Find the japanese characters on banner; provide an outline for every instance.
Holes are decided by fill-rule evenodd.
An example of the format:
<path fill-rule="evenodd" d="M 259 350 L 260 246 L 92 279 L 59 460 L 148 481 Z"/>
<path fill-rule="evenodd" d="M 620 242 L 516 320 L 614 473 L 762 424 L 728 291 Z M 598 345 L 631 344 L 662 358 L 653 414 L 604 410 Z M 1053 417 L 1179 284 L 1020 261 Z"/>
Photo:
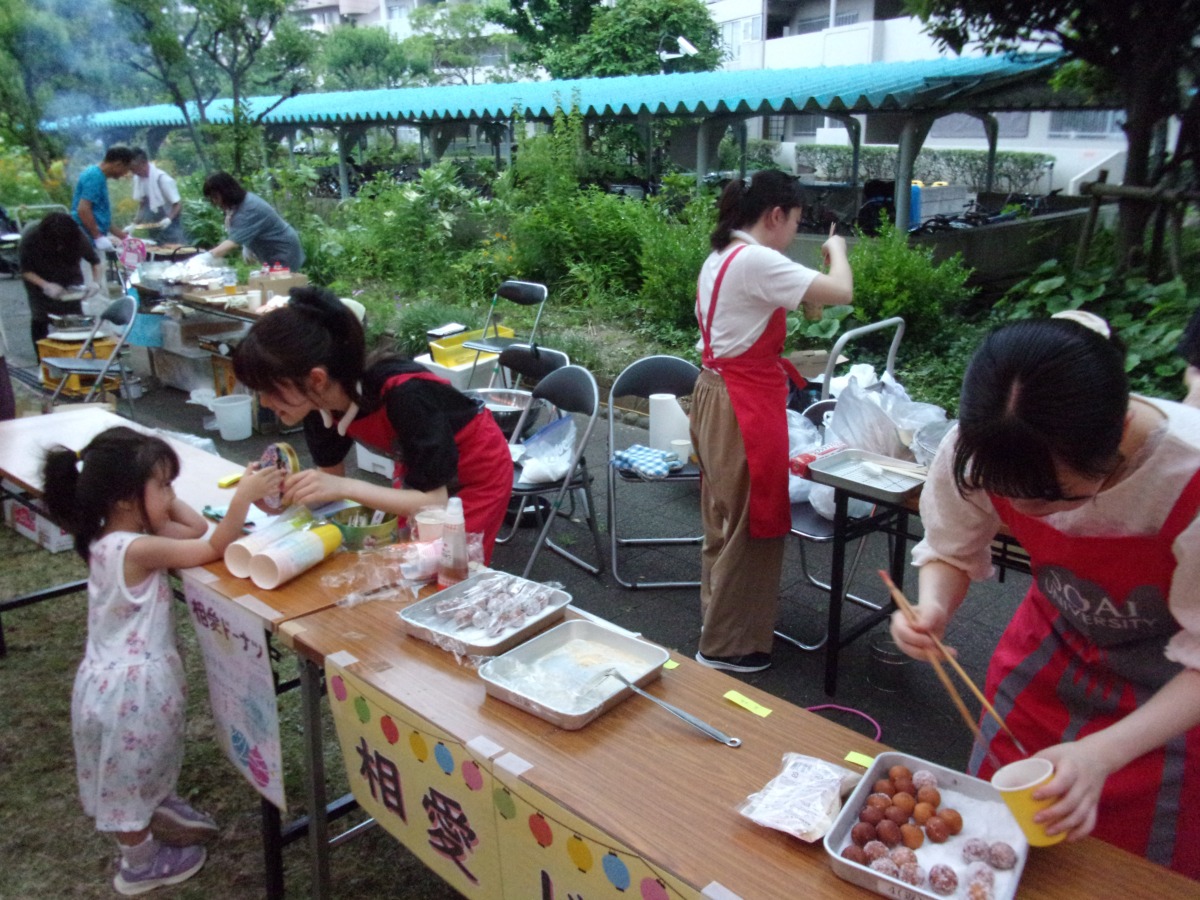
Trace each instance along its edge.
<path fill-rule="evenodd" d="M 332 658 L 326 658 L 328 694 L 351 789 L 366 812 L 458 891 L 469 897 L 510 897 L 516 900 L 575 900 L 614 897 L 660 900 L 699 896 L 697 891 L 651 865 L 576 816 L 552 804 L 517 777 L 477 758 L 461 743 L 347 671 Z"/>
<path fill-rule="evenodd" d="M 211 706 L 219 741 L 229 759 L 257 791 L 282 810 L 286 809 L 277 701 L 263 621 L 186 574 L 183 579 L 185 598 L 204 658 Z"/>

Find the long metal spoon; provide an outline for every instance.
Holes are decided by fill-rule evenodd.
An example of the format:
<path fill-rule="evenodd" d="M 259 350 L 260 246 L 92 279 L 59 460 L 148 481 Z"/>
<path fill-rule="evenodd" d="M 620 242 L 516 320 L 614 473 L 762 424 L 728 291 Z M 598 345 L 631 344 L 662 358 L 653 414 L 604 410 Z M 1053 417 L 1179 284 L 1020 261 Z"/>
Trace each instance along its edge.
<path fill-rule="evenodd" d="M 604 673 L 604 677 L 610 676 L 616 678 L 636 693 L 655 703 L 666 710 L 699 730 L 711 738 L 730 747 L 739 747 L 742 742 L 739 738 L 729 736 L 695 716 L 673 705 L 654 696 L 628 680 L 617 669 L 611 669 Z"/>

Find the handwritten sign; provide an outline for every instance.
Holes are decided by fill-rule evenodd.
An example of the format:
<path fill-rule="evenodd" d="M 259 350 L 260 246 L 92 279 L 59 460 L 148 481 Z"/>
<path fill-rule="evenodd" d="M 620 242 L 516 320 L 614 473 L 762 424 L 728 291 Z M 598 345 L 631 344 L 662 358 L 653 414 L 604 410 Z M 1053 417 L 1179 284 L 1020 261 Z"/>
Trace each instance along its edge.
<path fill-rule="evenodd" d="M 258 792 L 282 810 L 286 809 L 277 703 L 264 625 L 259 617 L 243 609 L 185 573 L 183 579 L 185 598 L 204 658 L 211 706 L 220 744 L 233 764 Z"/>
<path fill-rule="evenodd" d="M 576 900 L 602 898 L 657 900 L 697 896 L 697 892 L 531 787 L 520 775 L 529 766 L 494 743 L 477 739 L 466 745 L 353 674 L 334 653 L 325 659 L 328 696 L 352 792 L 366 812 L 464 896 L 524 900 Z"/>

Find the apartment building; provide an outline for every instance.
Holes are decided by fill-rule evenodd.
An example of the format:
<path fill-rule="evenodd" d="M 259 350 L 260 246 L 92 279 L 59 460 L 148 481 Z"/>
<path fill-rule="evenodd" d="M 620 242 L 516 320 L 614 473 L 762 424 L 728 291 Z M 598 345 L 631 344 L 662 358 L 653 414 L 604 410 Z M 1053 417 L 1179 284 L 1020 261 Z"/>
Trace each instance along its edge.
<path fill-rule="evenodd" d="M 784 68 L 909 61 L 936 58 L 940 53 L 918 19 L 906 15 L 901 0 L 707 0 L 712 17 L 720 26 L 728 58 L 726 69 Z M 1124 170 L 1125 142 L 1118 111 L 1025 111 L 999 113 L 999 149 L 1048 153 L 1056 159 L 1038 186 L 1040 192 L 1056 189 L 1072 195 L 1081 181 L 1094 180 L 1099 169 L 1108 169 L 1114 182 Z M 790 158 L 797 144 L 848 144 L 845 128 L 838 121 L 818 115 L 772 116 L 757 122 L 757 136 L 783 141 L 785 158 Z M 981 122 L 969 116 L 955 113 L 935 121 L 925 142 L 925 147 L 987 149 L 987 143 Z"/>

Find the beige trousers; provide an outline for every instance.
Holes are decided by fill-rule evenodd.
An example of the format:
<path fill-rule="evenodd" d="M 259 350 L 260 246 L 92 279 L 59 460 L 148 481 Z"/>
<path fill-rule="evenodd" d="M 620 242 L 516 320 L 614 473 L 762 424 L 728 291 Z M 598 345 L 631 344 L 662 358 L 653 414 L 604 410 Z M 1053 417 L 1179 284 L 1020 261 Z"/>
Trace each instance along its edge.
<path fill-rule="evenodd" d="M 694 393 L 691 417 L 691 437 L 702 473 L 701 502 L 704 537 L 702 553 L 701 604 L 703 628 L 699 646 L 702 655 L 726 657 L 771 651 L 778 606 L 778 593 L 786 538 L 755 539 L 749 535 L 750 478 L 743 439 L 725 384 L 718 374 L 703 370 Z"/>

